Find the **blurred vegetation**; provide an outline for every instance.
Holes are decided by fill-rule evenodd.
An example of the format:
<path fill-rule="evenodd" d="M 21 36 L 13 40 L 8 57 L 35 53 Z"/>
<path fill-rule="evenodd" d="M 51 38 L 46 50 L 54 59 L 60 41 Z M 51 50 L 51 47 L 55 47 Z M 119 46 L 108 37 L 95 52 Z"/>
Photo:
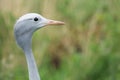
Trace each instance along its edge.
<path fill-rule="evenodd" d="M 38 66 L 40 75 L 42 80 L 120 80 L 120 7 L 120 0 L 50 0 L 29 0 L 23 1 L 25 0 L 0 0 L 0 80 L 28 80 L 27 64 L 26 63 L 25 57 L 21 49 L 18 48 L 15 42 L 14 37 L 13 30 L 15 21 L 22 15 L 26 13 L 33 12 L 39 13 L 48 18 L 65 21 L 66 25 L 59 27 L 55 26 L 47 27 L 41 29 L 34 34 L 33 39 L 33 45 L 32 43 L 34 55 Z"/>

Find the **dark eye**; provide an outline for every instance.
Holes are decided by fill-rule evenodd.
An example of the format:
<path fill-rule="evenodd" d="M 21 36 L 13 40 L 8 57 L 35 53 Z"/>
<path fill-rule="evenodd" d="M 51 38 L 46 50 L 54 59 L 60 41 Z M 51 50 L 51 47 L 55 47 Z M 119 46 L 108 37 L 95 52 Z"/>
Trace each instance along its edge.
<path fill-rule="evenodd" d="M 38 18 L 36 17 L 35 16 L 34 21 L 38 21 Z"/>

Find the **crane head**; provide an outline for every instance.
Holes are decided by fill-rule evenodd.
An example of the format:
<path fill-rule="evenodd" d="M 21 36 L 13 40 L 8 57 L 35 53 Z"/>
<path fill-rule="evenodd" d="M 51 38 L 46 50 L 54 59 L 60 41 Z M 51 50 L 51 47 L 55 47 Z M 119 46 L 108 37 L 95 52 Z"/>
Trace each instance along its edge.
<path fill-rule="evenodd" d="M 24 49 L 26 46 L 30 46 L 31 40 L 31 39 L 33 32 L 34 32 L 40 28 L 44 27 L 42 26 L 51 25 L 63 25 L 64 23 L 65 22 L 58 21 L 47 19 L 40 15 L 36 13 L 30 13 L 26 14 L 19 18 L 16 23 L 14 29 L 14 33 L 16 41 L 19 46 Z"/>

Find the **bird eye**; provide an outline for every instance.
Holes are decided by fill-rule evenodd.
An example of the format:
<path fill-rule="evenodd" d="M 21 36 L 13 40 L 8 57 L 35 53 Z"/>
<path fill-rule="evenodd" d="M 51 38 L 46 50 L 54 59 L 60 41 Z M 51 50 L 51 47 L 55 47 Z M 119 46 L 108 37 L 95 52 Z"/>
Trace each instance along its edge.
<path fill-rule="evenodd" d="M 38 21 L 38 18 L 36 17 L 35 16 L 34 21 Z"/>

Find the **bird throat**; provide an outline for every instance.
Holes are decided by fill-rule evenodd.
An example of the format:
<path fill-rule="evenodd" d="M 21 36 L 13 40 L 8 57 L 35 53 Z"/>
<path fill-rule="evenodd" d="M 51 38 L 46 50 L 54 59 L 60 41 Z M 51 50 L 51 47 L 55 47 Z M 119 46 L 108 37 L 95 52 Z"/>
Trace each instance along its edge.
<path fill-rule="evenodd" d="M 36 63 L 34 57 L 31 46 L 32 38 L 32 34 L 30 35 L 25 36 L 24 40 L 27 40 L 22 42 L 26 42 L 22 44 L 22 48 L 25 54 L 27 62 L 29 75 L 29 80 L 40 80 L 39 72 L 38 71 Z"/>

